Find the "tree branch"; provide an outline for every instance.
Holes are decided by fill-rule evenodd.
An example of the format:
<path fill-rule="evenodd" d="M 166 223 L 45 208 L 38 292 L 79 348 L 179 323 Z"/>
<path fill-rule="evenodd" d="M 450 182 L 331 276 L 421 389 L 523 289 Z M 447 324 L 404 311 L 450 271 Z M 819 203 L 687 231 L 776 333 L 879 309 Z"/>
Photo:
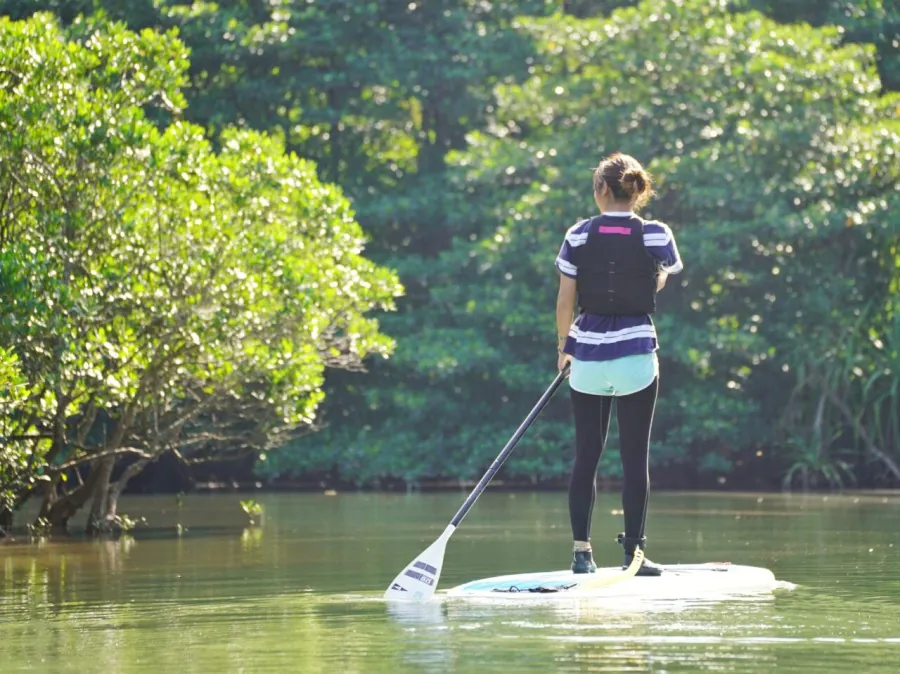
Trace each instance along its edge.
<path fill-rule="evenodd" d="M 217 456 L 197 458 L 187 458 L 177 450 L 172 449 L 173 454 L 179 462 L 186 466 L 202 465 L 215 462 L 237 461 L 245 458 L 247 452 L 242 449 L 238 454 L 227 456 Z"/>
<path fill-rule="evenodd" d="M 51 474 L 59 473 L 76 467 L 84 463 L 112 456 L 117 456 L 126 454 L 135 455 L 143 459 L 153 459 L 156 455 L 134 447 L 120 447 L 118 448 L 85 455 L 71 460 L 56 466 L 49 466 L 46 471 Z"/>

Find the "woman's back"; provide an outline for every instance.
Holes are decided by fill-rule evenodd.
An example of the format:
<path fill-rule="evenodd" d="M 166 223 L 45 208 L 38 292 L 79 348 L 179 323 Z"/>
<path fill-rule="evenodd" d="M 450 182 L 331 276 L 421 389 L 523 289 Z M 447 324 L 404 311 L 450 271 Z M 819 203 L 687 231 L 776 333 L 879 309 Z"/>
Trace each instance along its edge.
<path fill-rule="evenodd" d="M 667 274 L 681 272 L 682 265 L 674 238 L 669 227 L 661 222 L 645 220 L 631 212 L 608 212 L 595 217 L 581 221 L 568 230 L 556 260 L 556 266 L 560 273 L 577 281 L 591 262 L 588 255 L 607 242 L 613 244 L 630 235 L 638 228 L 641 234 L 642 249 L 648 262 L 656 269 Z M 591 312 L 591 306 L 580 305 L 581 313 L 570 329 L 564 350 L 580 361 L 601 361 L 654 352 L 658 347 L 655 328 L 648 312 L 630 314 Z M 626 267 L 632 260 L 622 259 L 621 281 L 625 284 L 632 276 Z M 579 301 L 582 294 L 579 286 Z"/>

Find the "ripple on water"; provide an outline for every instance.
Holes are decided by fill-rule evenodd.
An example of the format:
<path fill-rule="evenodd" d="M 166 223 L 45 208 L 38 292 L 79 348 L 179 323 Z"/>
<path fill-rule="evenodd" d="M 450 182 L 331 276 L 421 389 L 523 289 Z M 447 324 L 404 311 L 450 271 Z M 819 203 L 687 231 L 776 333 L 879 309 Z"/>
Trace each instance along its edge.
<path fill-rule="evenodd" d="M 776 495 L 653 495 L 654 559 L 693 562 L 719 558 L 767 568 L 797 585 L 792 591 L 718 601 L 660 601 L 641 599 L 584 600 L 506 597 L 501 601 L 439 600 L 423 605 L 385 604 L 383 586 L 441 530 L 444 515 L 458 507 L 457 494 L 402 497 L 263 495 L 266 523 L 251 535 L 227 527 L 217 532 L 187 520 L 188 530 L 204 532 L 196 538 L 136 540 L 122 544 L 75 543 L 0 548 L 0 672 L 83 673 L 88 662 L 93 671 L 130 674 L 234 672 L 431 672 L 722 671 L 755 673 L 775 670 L 893 672 L 900 657 L 900 591 L 899 501 L 786 498 Z M 559 567 L 561 553 L 567 553 L 564 494 L 485 494 L 447 550 L 444 588 L 473 578 Z M 185 512 L 219 521 L 236 498 L 185 497 Z M 123 501 L 124 511 L 153 520 L 157 502 L 171 509 L 171 498 Z M 598 514 L 618 507 L 618 495 L 598 495 Z M 598 526 L 613 532 L 620 520 L 598 515 Z"/>

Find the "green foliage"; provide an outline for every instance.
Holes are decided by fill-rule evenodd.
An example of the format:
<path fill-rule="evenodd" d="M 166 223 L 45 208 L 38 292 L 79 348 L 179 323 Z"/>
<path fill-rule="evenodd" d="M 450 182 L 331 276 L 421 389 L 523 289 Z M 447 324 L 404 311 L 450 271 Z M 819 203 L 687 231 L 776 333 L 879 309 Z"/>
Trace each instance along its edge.
<path fill-rule="evenodd" d="M 844 457 L 850 456 L 852 452 L 846 450 L 842 451 L 833 451 L 823 454 L 820 447 L 788 442 L 787 447 L 786 458 L 790 463 L 783 479 L 783 487 L 788 490 L 795 486 L 800 486 L 805 492 L 809 489 L 823 486 L 833 489 L 840 489 L 854 482 L 854 478 L 852 466 Z"/>
<path fill-rule="evenodd" d="M 589 171 L 603 154 L 621 148 L 641 158 L 656 175 L 659 195 L 649 214 L 673 224 L 688 269 L 663 291 L 658 319 L 664 373 L 652 453 L 657 475 L 698 475 L 707 482 L 773 465 L 801 481 L 842 460 L 864 484 L 900 480 L 896 295 L 900 288 L 898 229 L 898 109 L 897 9 L 883 0 L 742 0 L 389 3 L 385 2 L 123 2 L 119 0 L 0 1 L 0 8 L 19 18 L 42 6 L 59 13 L 77 46 L 100 45 L 77 76 L 99 84 L 91 99 L 75 87 L 75 112 L 44 123 L 45 110 L 68 110 L 52 83 L 78 80 L 50 59 L 37 68 L 26 112 L 39 148 L 68 191 L 65 203 L 11 140 L 3 140 L 16 163 L 24 160 L 53 238 L 30 240 L 34 249 L 0 247 L 0 284 L 18 303 L 0 319 L 29 352 L 7 340 L 26 401 L 1 400 L 10 410 L 44 401 L 43 419 L 54 417 L 57 382 L 89 381 L 71 392 L 64 417 L 74 422 L 92 390 L 97 412 L 84 443 L 114 433 L 150 362 L 147 353 L 164 354 L 157 383 L 171 419 L 192 412 L 191 395 L 231 401 L 201 409 L 174 435 L 187 461 L 256 448 L 272 449 L 257 469 L 264 476 L 324 474 L 358 483 L 477 477 L 553 376 L 554 258 L 566 227 L 591 210 Z M 286 439 L 317 412 L 324 364 L 359 369 L 366 354 L 385 354 L 390 348 L 363 314 L 397 292 L 396 278 L 355 256 L 338 260 L 335 249 L 359 250 L 363 238 L 341 193 L 317 181 L 315 171 L 348 194 L 375 259 L 398 270 L 408 292 L 398 311 L 381 317 L 381 327 L 399 340 L 392 362 L 376 359 L 365 374 L 329 370 L 323 432 L 300 439 Z M 565 400 L 556 400 L 529 433 L 503 473 L 534 482 L 561 478 L 568 470 L 572 431 Z M 56 465 L 87 456 L 16 411 L 2 433 L 23 436 L 36 428 L 48 437 L 3 451 L 6 466 Z M 78 234 L 106 285 L 89 284 L 70 272 L 64 284 L 66 222 L 104 223 Z M 136 403 L 129 445 L 147 452 L 154 387 Z M 331 334 L 322 327 L 350 282 L 353 306 Z M 295 235 L 290 214 L 305 204 L 311 225 Z M 303 367 L 283 363 L 269 336 L 277 336 Z M 155 34 L 96 28 L 109 17 Z M 114 288 L 121 301 L 108 310 L 97 288 Z M 600 470 L 615 477 L 618 457 L 608 452 Z M 321 331 L 318 341 L 295 338 L 308 324 Z M 14 52 L 23 69 L 34 67 L 22 47 Z M 77 13 L 94 11 L 95 21 L 74 21 Z"/>
<path fill-rule="evenodd" d="M 782 23 L 804 21 L 816 26 L 831 24 L 844 28 L 844 39 L 848 42 L 874 44 L 877 51 L 878 67 L 885 89 L 892 91 L 900 91 L 900 7 L 892 0 L 732 0 L 735 7 L 760 10 Z"/>
<path fill-rule="evenodd" d="M 146 519 L 143 517 L 136 519 L 130 517 L 126 514 L 118 514 L 111 518 L 110 517 L 109 530 L 118 533 L 126 533 L 126 534 L 134 529 L 139 525 L 147 525 Z"/>
<path fill-rule="evenodd" d="M 35 468 L 40 465 L 50 442 L 30 439 L 38 434 L 34 421 L 28 417 L 29 399 L 33 400 L 43 413 L 51 412 L 52 407 L 48 396 L 34 400 L 33 390 L 27 378 L 21 371 L 19 359 L 13 351 L 0 347 L 0 510 L 11 510 L 15 507 L 17 491 L 23 487 L 32 488 L 42 477 Z"/>
<path fill-rule="evenodd" d="M 263 505 L 251 499 L 249 500 L 241 501 L 240 504 L 242 510 L 248 517 L 250 526 L 254 526 L 256 524 L 257 518 L 262 518 L 264 511 Z"/>
<path fill-rule="evenodd" d="M 29 537 L 29 538 L 41 540 L 48 537 L 52 532 L 52 526 L 46 519 L 39 517 L 32 523 L 26 523 L 26 531 Z"/>
<path fill-rule="evenodd" d="M 0 319 L 0 358 L 9 382 L 3 395 L 5 434 L 24 438 L 20 449 L 4 450 L 3 477 L 11 473 L 19 501 L 30 493 L 35 474 L 50 476 L 55 482 L 45 495 L 43 516 L 67 512 L 85 502 L 90 489 L 107 489 L 107 484 L 63 488 L 64 472 L 86 462 L 109 461 L 123 452 L 137 455 L 143 463 L 128 467 L 120 480 L 126 480 L 163 451 L 175 450 L 186 460 L 265 448 L 314 423 L 325 367 L 358 368 L 367 355 L 388 355 L 393 345 L 366 311 L 389 308 L 401 289 L 394 274 L 362 258 L 364 236 L 339 188 L 318 181 L 313 164 L 286 152 L 279 138 L 250 130 L 223 129 L 218 153 L 197 126 L 175 120 L 160 130 L 144 113 L 153 107 L 177 116 L 185 103 L 180 88 L 186 81 L 186 50 L 173 33 L 129 32 L 120 25 L 75 21 L 66 36 L 46 13 L 25 22 L 0 21 L 0 51 L 3 55 L 5 85 L 0 91 L 0 155 L 9 170 L 0 173 L 0 191 L 5 195 L 0 245 L 4 313 Z M 123 482 L 109 486 L 110 517 Z"/>
<path fill-rule="evenodd" d="M 462 233 L 440 254 L 397 260 L 419 309 L 393 317 L 385 325 L 401 338 L 394 361 L 375 369 L 375 378 L 335 383 L 350 394 L 332 414 L 333 427 L 273 455 L 262 469 L 267 475 L 320 469 L 362 483 L 391 475 L 411 481 L 440 476 L 477 477 L 545 386 L 552 367 L 554 272 L 551 263 L 567 226 L 591 212 L 590 169 L 603 154 L 622 148 L 648 162 L 657 179 L 659 196 L 650 214 L 673 224 L 688 270 L 662 293 L 660 320 L 664 386 L 654 433 L 654 465 L 667 473 L 687 469 L 710 478 L 736 471 L 737 458 L 782 442 L 794 412 L 805 418 L 814 410 L 790 395 L 797 361 L 853 327 L 852 307 L 868 296 L 886 298 L 898 269 L 879 263 L 883 252 L 897 247 L 896 203 L 898 130 L 895 98 L 882 97 L 871 48 L 843 44 L 839 30 L 779 25 L 757 13 L 729 13 L 721 2 L 696 1 L 648 3 L 598 19 L 520 19 L 520 25 L 536 44 L 539 65 L 524 83 L 500 85 L 496 115 L 486 129 L 471 134 L 468 151 L 449 154 L 450 229 Z M 535 428 L 504 472 L 538 480 L 565 475 L 570 423 L 557 404 Z"/>

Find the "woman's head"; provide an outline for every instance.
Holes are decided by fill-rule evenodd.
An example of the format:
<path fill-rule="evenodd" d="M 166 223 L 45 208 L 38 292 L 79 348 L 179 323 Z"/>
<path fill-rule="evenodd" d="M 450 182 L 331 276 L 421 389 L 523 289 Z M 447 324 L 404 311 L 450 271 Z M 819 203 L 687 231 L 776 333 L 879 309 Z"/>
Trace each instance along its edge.
<path fill-rule="evenodd" d="M 636 210 L 645 205 L 654 194 L 650 176 L 636 159 L 623 153 L 616 153 L 604 159 L 594 171 L 594 198 L 601 211 L 616 210 Z"/>

